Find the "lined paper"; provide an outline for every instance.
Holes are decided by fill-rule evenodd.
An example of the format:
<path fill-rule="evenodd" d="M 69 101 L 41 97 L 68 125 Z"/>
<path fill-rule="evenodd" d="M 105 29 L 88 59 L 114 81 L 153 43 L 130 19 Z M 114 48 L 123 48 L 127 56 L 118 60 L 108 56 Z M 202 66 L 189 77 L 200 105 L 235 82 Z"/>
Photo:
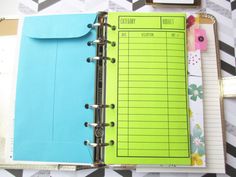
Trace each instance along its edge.
<path fill-rule="evenodd" d="M 217 60 L 215 42 L 215 35 L 213 25 L 209 24 L 202 24 L 201 28 L 205 29 L 207 34 L 208 40 L 208 48 L 207 52 L 202 53 L 202 59 L 203 81 L 203 87 L 204 100 L 203 98 L 204 106 L 204 122 L 206 150 L 206 168 L 179 167 L 177 168 L 164 168 L 152 166 L 137 166 L 137 171 L 142 172 L 170 172 L 195 173 L 193 172 L 202 173 L 225 173 L 225 169 L 224 146 L 222 132 L 222 122 L 220 100 L 220 89 L 217 70 Z"/>
<path fill-rule="evenodd" d="M 186 74 L 185 65 L 186 67 L 184 46 L 185 42 L 185 37 L 183 32 L 149 32 L 145 31 L 139 32 L 133 32 L 119 32 L 119 40 L 118 93 L 118 156 L 161 157 L 188 157 L 188 150 L 189 146 L 188 135 L 188 128 L 186 96 Z"/>
<path fill-rule="evenodd" d="M 162 14 L 158 15 L 150 14 L 147 17 L 146 14 L 111 14 L 108 17 L 109 23 L 115 23 L 109 17 L 115 16 L 118 22 L 119 30 L 108 38 L 114 40 L 118 36 L 117 52 L 115 58 L 117 58 L 116 66 L 116 70 L 108 70 L 107 76 L 117 74 L 115 80 L 117 83 L 117 101 L 115 104 L 117 107 L 116 123 L 117 135 L 107 135 L 111 132 L 106 132 L 107 137 L 112 137 L 116 143 L 112 153 L 106 152 L 106 163 L 110 163 L 114 164 L 122 160 L 126 160 L 128 164 L 178 164 L 191 165 L 190 157 L 189 132 L 188 107 L 187 82 L 187 68 L 185 44 L 185 14 L 167 14 Z M 113 57 L 114 53 L 113 54 L 108 46 L 108 55 Z M 107 90 L 111 90 L 108 77 L 107 86 Z M 108 123 L 111 120 L 108 109 L 107 114 Z M 115 97 L 113 95 L 110 99 L 107 95 L 107 103 Z M 149 20 L 153 20 L 153 22 L 145 23 Z M 110 150 L 110 147 L 105 148 Z"/>

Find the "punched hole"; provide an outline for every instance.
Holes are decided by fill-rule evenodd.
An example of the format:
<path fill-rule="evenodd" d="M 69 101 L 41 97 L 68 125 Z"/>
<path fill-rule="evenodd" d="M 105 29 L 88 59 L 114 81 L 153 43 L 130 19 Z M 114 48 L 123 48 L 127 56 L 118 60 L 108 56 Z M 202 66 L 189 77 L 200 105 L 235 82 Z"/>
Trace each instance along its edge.
<path fill-rule="evenodd" d="M 111 63 L 115 63 L 116 59 L 115 61 L 115 58 L 112 58 L 111 61 Z"/>
<path fill-rule="evenodd" d="M 115 126 L 115 123 L 114 122 L 110 122 L 110 126 L 113 127 Z"/>
<path fill-rule="evenodd" d="M 87 58 L 87 62 L 90 63 L 91 62 L 90 58 Z"/>
<path fill-rule="evenodd" d="M 84 140 L 84 145 L 86 145 L 86 147 L 89 143 L 90 142 L 86 140 L 85 142 Z"/>
<path fill-rule="evenodd" d="M 85 108 L 88 109 L 89 109 L 89 104 L 85 104 Z"/>
<path fill-rule="evenodd" d="M 112 26 L 111 28 L 113 31 L 116 30 L 116 26 Z"/>
<path fill-rule="evenodd" d="M 110 145 L 114 145 L 114 141 L 112 139 L 109 144 Z"/>
<path fill-rule="evenodd" d="M 111 46 L 114 47 L 116 46 L 116 43 L 115 42 L 111 42 Z"/>
<path fill-rule="evenodd" d="M 111 109 L 114 109 L 116 107 L 114 106 L 116 105 L 112 104 L 110 105 Z"/>

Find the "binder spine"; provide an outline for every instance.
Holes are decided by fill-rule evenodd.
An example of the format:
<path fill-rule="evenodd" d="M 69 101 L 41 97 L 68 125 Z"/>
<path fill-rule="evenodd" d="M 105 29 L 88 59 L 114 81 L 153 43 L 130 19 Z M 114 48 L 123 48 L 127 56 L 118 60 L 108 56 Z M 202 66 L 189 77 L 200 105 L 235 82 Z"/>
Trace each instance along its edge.
<path fill-rule="evenodd" d="M 96 23 L 87 25 L 88 28 L 91 28 L 91 30 L 97 30 L 97 38 L 92 41 L 88 41 L 87 44 L 89 46 L 96 46 L 97 50 L 96 56 L 90 56 L 85 60 L 89 63 L 96 63 L 96 94 L 95 103 L 85 103 L 85 109 L 90 109 L 94 110 L 95 118 L 94 122 L 84 122 L 84 126 L 88 128 L 92 128 L 94 131 L 94 142 L 90 142 L 89 140 L 84 139 L 84 145 L 94 149 L 94 160 L 95 164 L 100 165 L 104 165 L 104 148 L 107 146 L 111 146 L 114 144 L 114 140 L 105 140 L 105 128 L 113 128 L 116 124 L 113 122 L 106 123 L 105 118 L 105 109 L 114 109 L 116 104 L 110 103 L 105 103 L 105 91 L 106 69 L 106 63 L 108 62 L 112 64 L 116 62 L 116 59 L 109 57 L 106 53 L 106 48 L 108 44 L 112 47 L 116 47 L 116 43 L 113 41 L 107 40 L 106 35 L 107 28 L 111 28 L 112 30 L 116 30 L 116 26 L 106 23 L 106 18 L 107 12 L 102 12 L 98 15 L 98 19 Z"/>

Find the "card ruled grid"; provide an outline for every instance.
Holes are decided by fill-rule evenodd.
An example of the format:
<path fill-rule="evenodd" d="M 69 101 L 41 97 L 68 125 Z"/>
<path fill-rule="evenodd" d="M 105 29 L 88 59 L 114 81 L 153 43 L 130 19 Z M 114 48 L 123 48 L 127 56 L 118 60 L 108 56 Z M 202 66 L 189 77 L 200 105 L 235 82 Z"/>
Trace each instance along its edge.
<path fill-rule="evenodd" d="M 120 31 L 119 34 L 118 84 L 118 110 L 117 121 L 118 125 L 117 134 L 117 139 L 118 143 L 117 148 L 117 157 L 144 157 L 155 158 L 159 157 L 164 158 L 184 158 L 189 157 L 188 106 L 187 103 L 188 95 L 187 95 L 185 50 L 185 35 L 183 32 L 171 31 L 150 32 L 144 31 Z"/>

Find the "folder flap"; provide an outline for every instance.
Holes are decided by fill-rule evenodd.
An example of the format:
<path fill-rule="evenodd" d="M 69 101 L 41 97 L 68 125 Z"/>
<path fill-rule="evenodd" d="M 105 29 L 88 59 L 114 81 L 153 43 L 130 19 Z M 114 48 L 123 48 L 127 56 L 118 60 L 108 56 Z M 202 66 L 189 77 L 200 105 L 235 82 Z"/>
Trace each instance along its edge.
<path fill-rule="evenodd" d="M 87 24 L 92 22 L 91 19 L 96 20 L 96 14 L 76 14 L 72 15 L 58 16 L 28 17 L 25 21 L 25 26 L 23 26 L 19 57 L 15 106 L 13 159 L 23 161 L 34 161 L 64 163 L 93 163 L 93 148 L 84 145 L 85 140 L 93 141 L 94 135 L 93 129 L 84 126 L 84 121 L 93 122 L 94 118 L 94 111 L 85 109 L 85 104 L 93 104 L 95 97 L 95 70 L 96 72 L 95 63 L 89 63 L 86 61 L 87 57 L 96 56 L 96 46 L 88 46 L 86 42 L 95 40 L 97 37 L 97 30 L 93 29 L 85 36 L 77 38 L 71 38 L 83 35 L 88 31 Z M 34 38 L 24 35 L 25 33 L 30 35 L 34 34 L 38 38 Z M 70 28 L 78 28 L 74 31 Z M 30 27 L 35 30 L 31 31 Z M 85 19 L 89 19 L 87 23 Z"/>
<path fill-rule="evenodd" d="M 32 38 L 47 39 L 51 39 L 70 38 L 77 38 L 81 37 L 85 35 L 91 31 L 91 28 L 88 28 L 87 24 L 92 24 L 96 21 L 97 14 L 69 14 L 67 15 L 62 15 L 42 16 L 38 16 L 26 17 L 24 23 L 24 25 L 23 34 L 27 36 Z"/>

